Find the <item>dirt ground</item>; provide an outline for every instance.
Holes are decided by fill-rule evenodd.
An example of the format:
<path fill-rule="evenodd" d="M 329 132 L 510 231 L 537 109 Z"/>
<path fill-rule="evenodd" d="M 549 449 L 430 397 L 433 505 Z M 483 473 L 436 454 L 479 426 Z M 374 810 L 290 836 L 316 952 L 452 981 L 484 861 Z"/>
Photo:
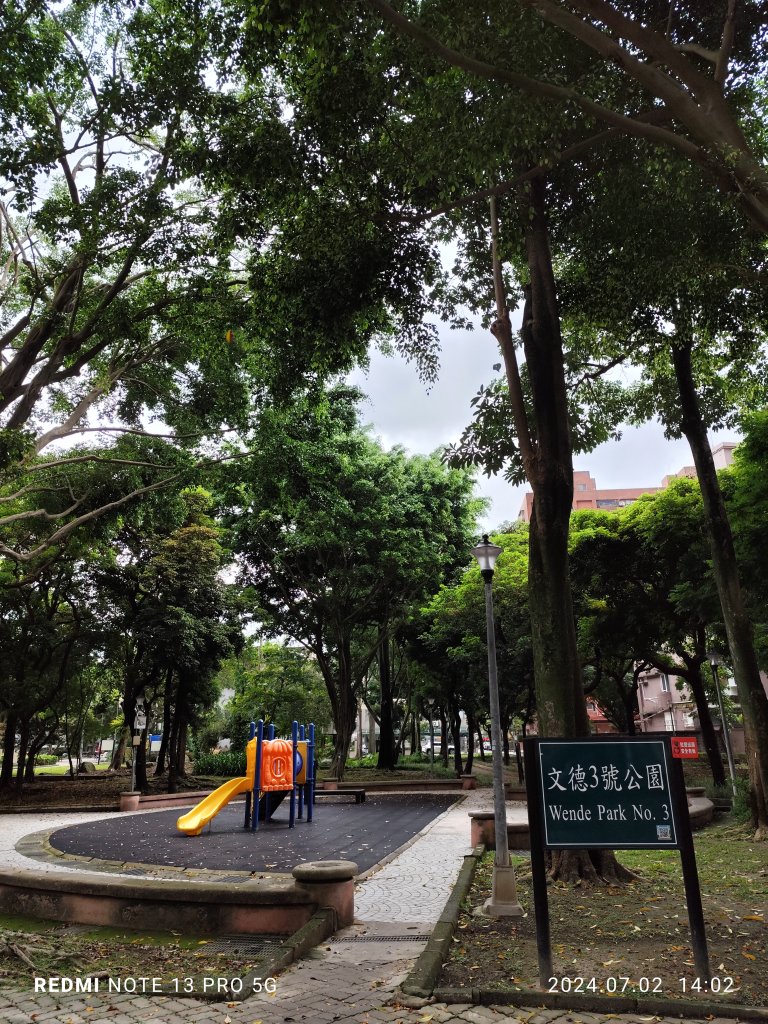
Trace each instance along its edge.
<path fill-rule="evenodd" d="M 40 809 L 52 807 L 114 808 L 119 802 L 119 794 L 131 789 L 131 769 L 123 769 L 116 772 L 102 771 L 71 777 L 67 775 L 39 775 L 34 782 L 24 784 L 20 804 L 14 788 L 0 792 L 0 812 L 31 808 Z M 179 789 L 195 791 L 213 788 L 222 782 L 218 780 L 189 776 L 179 781 Z M 149 791 L 156 793 L 167 791 L 167 776 L 156 779 L 149 777 Z"/>
<path fill-rule="evenodd" d="M 714 1007 L 718 1001 L 768 1007 L 768 844 L 753 843 L 746 828 L 725 822 L 695 834 L 696 857 L 701 887 L 712 980 L 708 989 L 696 979 L 679 857 L 675 851 L 621 851 L 619 860 L 642 876 L 625 887 L 575 887 L 557 884 L 548 888 L 553 974 L 548 986 L 551 990 L 698 999 Z M 525 918 L 493 920 L 473 915 L 490 893 L 492 855 L 485 856 L 454 937 L 452 953 L 440 981 L 440 986 L 506 989 L 538 987 L 538 969 L 529 858 L 513 857 Z"/>
<path fill-rule="evenodd" d="M 211 979 L 225 979 L 233 987 L 237 979 L 248 972 L 264 977 L 259 968 L 261 955 L 253 952 L 250 943 L 241 950 L 236 943 L 227 943 L 226 951 L 216 951 L 214 938 L 185 937 L 168 933 L 142 933 L 34 920 L 0 914 L 0 990 L 25 990 L 30 988 L 32 976 L 78 976 L 100 979 L 134 978 L 137 974 L 136 966 L 141 963 L 141 977 L 151 980 L 155 993 L 159 987 L 167 993 L 204 994 Z M 268 948 L 274 948 L 274 936 Z"/>

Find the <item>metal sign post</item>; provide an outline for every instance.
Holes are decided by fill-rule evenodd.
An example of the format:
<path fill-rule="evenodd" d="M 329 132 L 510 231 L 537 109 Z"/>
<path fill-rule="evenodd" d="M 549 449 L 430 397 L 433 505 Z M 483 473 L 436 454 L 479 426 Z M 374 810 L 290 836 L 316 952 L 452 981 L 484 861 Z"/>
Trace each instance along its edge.
<path fill-rule="evenodd" d="M 525 738 L 526 777 L 540 981 L 545 987 L 552 973 L 544 849 L 680 849 L 695 964 L 700 977 L 708 982 L 710 977 L 700 892 L 681 763 L 673 757 L 668 735 L 650 739 L 647 733 L 641 737 L 610 739 L 599 737 L 576 740 Z"/>
<path fill-rule="evenodd" d="M 132 759 L 131 763 L 132 775 L 131 791 L 135 793 L 136 787 L 136 762 L 137 750 L 141 743 L 141 734 L 147 725 L 147 720 L 143 698 L 138 698 L 135 703 L 135 708 L 133 725 L 132 746 Z"/>

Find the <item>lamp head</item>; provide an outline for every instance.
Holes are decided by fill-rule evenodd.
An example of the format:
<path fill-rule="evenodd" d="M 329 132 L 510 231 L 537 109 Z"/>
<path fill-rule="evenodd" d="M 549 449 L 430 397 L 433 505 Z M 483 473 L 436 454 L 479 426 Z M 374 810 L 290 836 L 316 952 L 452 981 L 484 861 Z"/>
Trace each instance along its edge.
<path fill-rule="evenodd" d="M 488 534 L 484 534 L 480 544 L 471 549 L 471 553 L 476 559 L 484 578 L 488 580 L 492 577 L 496 561 L 502 552 L 502 548 L 489 542 Z"/>

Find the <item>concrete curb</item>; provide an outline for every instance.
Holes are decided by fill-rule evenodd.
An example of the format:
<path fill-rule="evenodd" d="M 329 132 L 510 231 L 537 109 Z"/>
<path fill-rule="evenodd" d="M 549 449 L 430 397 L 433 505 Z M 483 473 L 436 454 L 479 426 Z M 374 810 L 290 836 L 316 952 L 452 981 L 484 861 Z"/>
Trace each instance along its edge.
<path fill-rule="evenodd" d="M 118 803 L 113 802 L 108 805 L 48 806 L 38 806 L 0 807 L 0 815 L 6 814 L 11 815 L 25 814 L 29 815 L 58 814 L 76 814 L 95 813 L 104 814 L 119 813 Z"/>
<path fill-rule="evenodd" d="M 464 856 L 464 861 L 450 896 L 424 950 L 420 955 L 400 988 L 405 995 L 423 998 L 431 996 L 447 956 L 456 926 L 462 902 L 470 890 L 478 864 L 484 852 L 484 847 L 478 846 L 469 854 Z"/>
<path fill-rule="evenodd" d="M 706 1002 L 648 997 L 644 998 L 591 995 L 587 993 L 564 993 L 522 989 L 513 991 L 507 991 L 484 989 L 434 988 L 431 1001 L 450 1004 L 470 1002 L 474 1005 L 491 1006 L 523 1006 L 599 1013 L 634 1014 L 684 1018 L 688 1017 L 700 1019 L 711 1014 L 740 1021 L 768 1021 L 768 1009 L 743 1005 L 716 1002 L 713 998 Z"/>

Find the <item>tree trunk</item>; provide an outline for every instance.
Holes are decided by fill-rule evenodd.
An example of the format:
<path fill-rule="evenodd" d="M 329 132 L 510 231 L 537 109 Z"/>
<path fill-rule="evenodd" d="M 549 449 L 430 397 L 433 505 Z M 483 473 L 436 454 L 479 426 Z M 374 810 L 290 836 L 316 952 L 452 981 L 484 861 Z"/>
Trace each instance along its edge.
<path fill-rule="evenodd" d="M 186 719 L 186 711 L 179 700 L 174 718 L 169 760 L 168 785 L 168 793 L 177 793 L 180 779 L 184 778 L 186 774 L 185 764 L 188 723 Z"/>
<path fill-rule="evenodd" d="M 715 786 L 722 787 L 726 785 L 725 772 L 716 730 L 713 723 L 705 690 L 700 671 L 700 664 L 692 660 L 686 667 L 686 671 L 678 670 L 679 674 L 684 678 L 691 691 L 696 704 L 703 741 Z"/>
<path fill-rule="evenodd" d="M 377 767 L 384 770 L 393 770 L 396 763 L 393 714 L 393 694 L 389 639 L 386 632 L 379 646 L 378 658 L 380 690 L 380 744 L 378 756 Z"/>
<path fill-rule="evenodd" d="M 177 773 L 177 778 L 186 778 L 186 759 L 189 724 L 185 716 L 182 721 L 178 732 Z"/>
<path fill-rule="evenodd" d="M 752 623 L 746 611 L 740 582 L 732 534 L 697 397 L 691 363 L 691 343 L 672 346 L 672 357 L 680 396 L 681 412 L 681 428 L 690 446 L 699 481 L 710 539 L 713 571 L 719 596 L 730 653 L 732 667 L 743 716 L 755 839 L 768 839 L 768 699 L 762 685 L 753 640 Z"/>
<path fill-rule="evenodd" d="M 510 763 L 509 729 L 510 725 L 510 715 L 506 712 L 502 711 L 500 714 L 500 719 L 502 739 L 502 748 L 503 762 L 506 767 L 509 767 Z"/>
<path fill-rule="evenodd" d="M 349 638 L 345 638 L 339 643 L 338 670 L 338 677 L 330 681 L 326 678 L 326 686 L 331 696 L 336 732 L 336 741 L 331 770 L 334 777 L 340 781 L 343 777 L 347 756 L 355 726 L 356 712 L 356 703 L 352 665 L 351 644 Z"/>
<path fill-rule="evenodd" d="M 165 774 L 166 768 L 166 762 L 168 754 L 172 711 L 173 690 L 172 685 L 173 669 L 169 669 L 166 678 L 166 683 L 164 695 L 163 712 L 163 726 L 161 743 L 154 772 L 155 777 Z"/>
<path fill-rule="evenodd" d="M 450 721 L 451 734 L 453 739 L 454 747 L 454 767 L 457 777 L 461 776 L 463 772 L 463 764 L 460 739 L 461 729 L 461 723 L 460 708 L 454 704 L 451 708 Z"/>
<path fill-rule="evenodd" d="M 20 728 L 20 738 L 17 762 L 15 786 L 17 797 L 20 798 L 24 783 L 24 772 L 29 738 L 30 726 L 29 719 L 23 719 Z"/>
<path fill-rule="evenodd" d="M 172 717 L 169 738 L 168 790 L 170 794 L 176 793 L 178 789 L 177 757 L 178 745 L 178 736 L 180 725 L 180 714 L 177 708 L 177 714 Z"/>
<path fill-rule="evenodd" d="M 481 721 L 476 721 L 476 732 L 478 743 L 479 754 L 481 761 L 485 762 L 486 759 L 483 739 L 482 726 Z"/>
<path fill-rule="evenodd" d="M 13 758 L 15 747 L 15 737 L 17 729 L 18 717 L 15 712 L 9 711 L 6 715 L 3 745 L 2 765 L 0 769 L 0 790 L 11 788 L 13 776 Z"/>
<path fill-rule="evenodd" d="M 636 735 L 636 730 L 634 718 L 634 690 L 630 688 L 624 695 L 624 705 L 626 725 L 626 732 L 628 736 L 632 736 Z"/>
<path fill-rule="evenodd" d="M 521 334 L 530 384 L 535 428 L 531 453 L 523 462 L 534 496 L 529 538 L 529 570 L 528 583 L 537 713 L 540 735 L 573 738 L 589 735 L 589 725 L 581 678 L 569 572 L 568 535 L 573 496 L 572 444 L 558 305 L 546 219 L 545 181 L 539 177 L 531 183 L 530 208 L 524 211 L 525 248 L 530 281 L 526 289 Z M 612 851 L 565 850 L 551 852 L 550 878 L 558 880 L 617 881 L 632 877 L 616 860 Z"/>
<path fill-rule="evenodd" d="M 112 757 L 110 763 L 110 770 L 117 771 L 122 767 L 125 757 L 125 751 L 130 733 L 125 725 L 120 730 L 117 744 L 112 753 Z"/>
<path fill-rule="evenodd" d="M 473 769 L 474 755 L 474 742 L 475 716 L 473 711 L 466 710 L 467 720 L 467 737 L 468 745 L 465 769 L 466 774 L 471 774 Z"/>
<path fill-rule="evenodd" d="M 526 231 L 526 254 L 530 277 L 521 331 L 532 394 L 536 441 L 535 458 L 529 477 L 534 496 L 529 538 L 529 594 L 537 707 L 540 735 L 572 737 L 588 735 L 589 730 L 580 672 L 569 574 L 568 533 L 573 497 L 572 446 L 559 316 L 545 210 L 545 184 L 540 178 L 532 182 L 532 207 Z"/>
<path fill-rule="evenodd" d="M 441 708 L 440 715 L 441 756 L 443 767 L 448 768 L 448 728 L 446 712 Z"/>

